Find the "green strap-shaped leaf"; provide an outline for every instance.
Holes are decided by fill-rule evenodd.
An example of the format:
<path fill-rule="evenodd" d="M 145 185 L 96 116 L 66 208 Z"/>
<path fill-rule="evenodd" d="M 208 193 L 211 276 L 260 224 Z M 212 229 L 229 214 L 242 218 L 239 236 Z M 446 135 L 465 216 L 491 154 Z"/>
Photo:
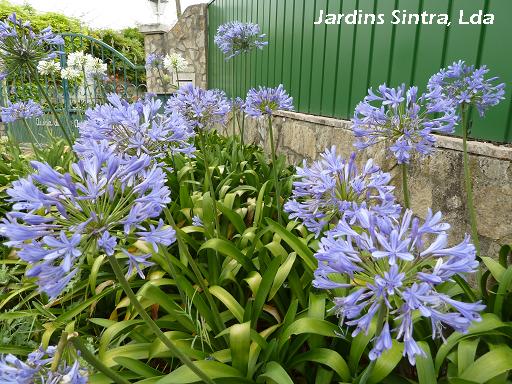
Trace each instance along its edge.
<path fill-rule="evenodd" d="M 246 229 L 246 226 L 241 216 L 240 215 L 224 205 L 223 203 L 219 202 L 217 203 L 217 207 L 222 213 L 222 214 L 226 216 L 236 229 L 239 234 L 243 234 Z"/>
<path fill-rule="evenodd" d="M 267 186 L 269 182 L 269 180 L 267 180 L 262 186 L 259 192 L 258 197 L 256 201 L 256 206 L 254 218 L 253 226 L 257 227 L 259 224 L 261 220 L 264 207 L 264 199 Z"/>
<path fill-rule="evenodd" d="M 266 367 L 265 372 L 260 375 L 257 380 L 258 383 L 263 383 L 266 379 L 276 384 L 294 384 L 292 380 L 288 374 L 282 366 L 278 363 L 274 361 L 270 361 L 272 362 L 267 363 Z"/>
<path fill-rule="evenodd" d="M 242 324 L 237 324 L 233 325 L 230 329 L 230 343 L 232 362 L 233 367 L 239 371 L 244 375 L 246 375 L 248 368 L 251 334 L 250 322 L 246 322 Z"/>
<path fill-rule="evenodd" d="M 317 262 L 313 255 L 313 251 L 305 244 L 295 235 L 279 224 L 267 218 L 267 222 L 272 231 L 276 233 L 298 254 L 304 261 L 306 265 L 310 270 L 310 271 L 314 271 L 317 267 Z"/>
<path fill-rule="evenodd" d="M 133 359 L 128 357 L 121 356 L 113 358 L 115 362 L 133 372 L 145 378 L 151 378 L 160 376 L 164 376 L 161 372 L 149 366 L 138 360 Z"/>
<path fill-rule="evenodd" d="M 242 306 L 238 302 L 230 293 L 223 288 L 219 286 L 213 286 L 209 288 L 210 293 L 219 299 L 228 309 L 239 322 L 243 322 L 244 310 Z"/>
<path fill-rule="evenodd" d="M 328 337 L 334 337 L 336 336 L 335 332 L 339 330 L 338 326 L 332 323 L 325 320 L 310 318 L 307 317 L 296 320 L 287 327 L 283 332 L 280 337 L 280 345 L 283 345 L 292 335 L 307 334 L 307 333 L 320 335 Z"/>
<path fill-rule="evenodd" d="M 505 372 L 512 370 L 512 349 L 507 346 L 500 346 L 490 351 L 478 359 L 466 369 L 460 377 L 462 380 L 469 380 L 476 383 L 485 383 L 495 377 Z"/>
<path fill-rule="evenodd" d="M 251 319 L 251 323 L 255 325 L 259 317 L 271 288 L 276 276 L 276 274 L 280 265 L 280 258 L 274 258 L 270 263 L 264 273 L 255 297 L 253 305 L 253 310 Z"/>
<path fill-rule="evenodd" d="M 247 272 L 249 272 L 255 269 L 253 264 L 251 260 L 238 249 L 233 243 L 223 239 L 215 238 L 209 240 L 201 246 L 200 250 L 207 249 L 211 249 L 215 250 L 224 255 L 232 258 L 238 261 L 243 267 Z"/>
<path fill-rule="evenodd" d="M 398 364 L 402 358 L 403 344 L 393 340 L 393 344 L 392 348 L 382 353 L 382 354 L 376 361 L 376 363 L 371 372 L 368 381 L 369 384 L 381 383 L 383 379 L 389 375 L 395 368 Z"/>
<path fill-rule="evenodd" d="M 292 251 L 288 256 L 283 264 L 279 267 L 274 279 L 270 292 L 268 296 L 268 300 L 272 299 L 281 287 L 288 276 L 296 258 L 296 253 Z"/>
<path fill-rule="evenodd" d="M 338 374 L 338 375 L 343 381 L 348 382 L 351 380 L 351 376 L 349 368 L 346 362 L 338 352 L 325 348 L 316 348 L 304 353 L 298 354 L 289 364 L 290 368 L 307 361 L 325 365 Z"/>
<path fill-rule="evenodd" d="M 417 343 L 421 349 L 425 352 L 426 356 L 427 357 L 419 356 L 416 357 L 416 367 L 418 375 L 418 380 L 419 384 L 437 384 L 437 381 L 435 372 L 434 363 L 431 355 L 429 345 L 425 342 L 421 341 Z"/>
<path fill-rule="evenodd" d="M 368 344 L 373 337 L 376 331 L 376 321 L 372 321 L 368 330 L 368 334 L 361 332 L 354 337 L 351 343 L 351 347 L 349 353 L 349 359 L 348 363 L 351 371 L 354 376 L 356 376 L 358 370 L 359 364 L 361 357 L 365 350 Z"/>
<path fill-rule="evenodd" d="M 464 371 L 467 368 L 474 362 L 477 350 L 478 345 L 480 341 L 480 338 L 476 338 L 474 339 L 462 340 L 458 343 L 457 350 L 457 364 L 458 374 L 461 375 Z"/>
<path fill-rule="evenodd" d="M 501 278 L 503 274 L 506 270 L 506 268 L 502 266 L 499 262 L 489 257 L 482 257 L 481 259 L 489 270 L 496 281 L 501 282 Z"/>
<path fill-rule="evenodd" d="M 501 276 L 501 280 L 499 284 L 494 304 L 494 308 L 493 312 L 499 317 L 501 318 L 502 314 L 503 303 L 506 297 L 507 297 L 507 293 L 512 285 L 512 265 L 506 269 L 506 270 Z"/>
<path fill-rule="evenodd" d="M 203 360 L 201 361 L 195 361 L 194 364 L 202 371 L 212 379 L 231 378 L 239 378 L 241 384 L 243 377 L 239 371 L 228 365 L 218 362 L 210 360 Z M 200 382 L 199 377 L 186 366 L 182 366 L 157 381 L 157 384 L 183 384 Z"/>

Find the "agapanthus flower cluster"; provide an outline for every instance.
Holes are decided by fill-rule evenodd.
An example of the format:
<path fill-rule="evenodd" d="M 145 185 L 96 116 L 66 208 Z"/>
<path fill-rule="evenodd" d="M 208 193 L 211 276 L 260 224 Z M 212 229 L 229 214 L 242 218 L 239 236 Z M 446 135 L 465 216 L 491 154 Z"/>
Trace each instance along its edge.
<path fill-rule="evenodd" d="M 28 21 L 24 22 L 13 13 L 6 19 L 0 22 L 0 56 L 5 67 L 4 72 L 12 74 L 19 73 L 23 75 L 28 72 L 32 72 L 41 60 L 52 60 L 56 58 L 60 52 L 56 49 L 65 42 L 61 36 L 53 33 L 49 26 L 36 34 Z"/>
<path fill-rule="evenodd" d="M 214 38 L 214 42 L 225 55 L 227 55 L 226 60 L 236 56 L 242 53 L 246 53 L 255 48 L 263 49 L 269 43 L 265 40 L 266 35 L 261 33 L 259 25 L 252 23 L 245 23 L 238 21 L 231 21 L 219 26 L 216 34 Z"/>
<path fill-rule="evenodd" d="M 407 91 L 404 84 L 396 88 L 389 88 L 384 84 L 379 86 L 377 93 L 369 88 L 369 93 L 362 102 L 357 105 L 352 119 L 357 149 L 364 149 L 385 140 L 388 149 L 397 160 L 399 164 L 409 163 L 412 154 L 417 153 L 422 156 L 429 155 L 433 150 L 436 139 L 433 133 L 453 133 L 458 119 L 455 109 L 452 104 L 442 97 L 441 89 L 437 87 L 432 88 L 429 92 L 418 97 L 418 87 L 410 87 Z"/>
<path fill-rule="evenodd" d="M 394 187 L 389 185 L 391 178 L 390 174 L 382 171 L 370 158 L 359 173 L 353 153 L 347 161 L 337 154 L 334 145 L 331 150 L 327 150 L 321 155 L 321 159 L 308 166 L 304 159 L 303 168 L 297 167 L 297 181 L 294 181 L 291 199 L 284 206 L 285 211 L 289 213 L 290 219 L 300 219 L 306 227 L 318 237 L 329 224 L 335 225 L 342 217 L 350 222 L 354 221 L 359 214 L 359 210 L 363 208 L 373 213 L 378 221 L 387 221 L 395 219 L 399 216 L 401 209 L 400 205 L 396 204 L 393 192 Z"/>
<path fill-rule="evenodd" d="M 83 145 L 89 150 L 81 152 L 79 161 L 73 164 L 69 173 L 60 173 L 47 164 L 35 161 L 31 163 L 36 172 L 30 176 L 15 181 L 7 192 L 13 206 L 0 225 L 0 234 L 8 239 L 6 245 L 18 249 L 17 255 L 30 265 L 25 276 L 36 279 L 40 290 L 53 299 L 63 292 L 70 282 L 78 273 L 82 262 L 88 253 L 94 255 L 99 251 L 111 257 L 117 252 L 128 258 L 129 272 L 135 269 L 140 272 L 140 264 L 147 265 L 150 254 L 143 254 L 132 245 L 139 239 L 151 244 L 156 252 L 159 244 L 167 246 L 175 241 L 175 231 L 160 221 L 156 227 L 152 223 L 170 201 L 170 190 L 165 186 L 166 180 L 164 171 L 147 156 L 133 157 L 120 155 L 115 147 L 106 141 L 92 142 Z"/>
<path fill-rule="evenodd" d="M 346 326 L 354 327 L 353 336 L 361 332 L 368 334 L 372 320 L 377 319 L 377 332 L 369 357 L 373 360 L 392 347 L 391 338 L 404 342 L 403 353 L 413 365 L 417 356 L 426 356 L 414 338 L 414 322 L 417 316 L 427 318 L 431 324 L 433 338 L 445 336 L 444 327 L 464 333 L 473 322 L 481 319 L 479 312 L 486 307 L 479 302 L 467 303 L 455 300 L 446 294 L 436 291 L 439 285 L 450 280 L 456 275 L 475 272 L 478 266 L 475 249 L 468 235 L 460 244 L 448 247 L 448 224 L 442 222 L 441 212 L 434 214 L 429 210 L 426 219 L 421 222 L 407 209 L 397 221 L 379 221 L 368 209 L 360 209 L 358 215 L 350 222 L 344 219 L 322 239 L 316 257 L 319 263 L 314 275 L 313 286 L 322 289 L 348 288 L 348 295 L 334 298 L 335 311 Z"/>
<path fill-rule="evenodd" d="M 440 86 L 443 96 L 456 106 L 463 104 L 470 105 L 474 105 L 483 117 L 487 109 L 500 103 L 505 97 L 505 83 L 497 84 L 498 77 L 484 78 L 490 70 L 484 65 L 477 69 L 472 65 L 467 65 L 464 61 L 460 60 L 447 67 L 442 69 L 436 74 L 431 77 L 428 83 L 428 89 L 432 91 Z"/>
<path fill-rule="evenodd" d="M 21 119 L 28 119 L 36 117 L 43 115 L 43 111 L 40 105 L 29 98 L 28 102 L 22 101 L 14 103 L 9 102 L 7 107 L 1 107 L 1 112 L 2 122 L 7 123 L 11 123 Z"/>
<path fill-rule="evenodd" d="M 86 370 L 80 366 L 79 362 L 75 361 L 72 365 L 68 365 L 63 359 L 56 370 L 52 372 L 51 367 L 57 347 L 50 346 L 45 350 L 41 348 L 29 354 L 26 360 L 23 361 L 11 354 L 0 356 L 0 382 L 4 384 L 84 384 L 88 383 L 88 375 Z"/>
<path fill-rule="evenodd" d="M 215 124 L 226 125 L 228 114 L 231 108 L 231 106 L 223 91 L 214 89 L 210 90 L 206 90 L 188 83 L 180 88 L 173 97 L 168 100 L 165 109 L 166 113 L 178 113 L 182 114 L 191 126 L 200 130 L 212 128 Z"/>
<path fill-rule="evenodd" d="M 185 70 L 187 68 L 188 64 L 187 60 L 181 55 L 180 54 L 176 52 L 172 52 L 172 53 L 166 55 L 163 60 L 163 68 L 170 72 L 181 72 Z"/>
<path fill-rule="evenodd" d="M 248 91 L 245 103 L 245 111 L 247 115 L 257 118 L 264 116 L 272 116 L 276 110 L 293 111 L 293 98 L 288 95 L 281 83 L 278 87 L 274 88 L 263 87 L 253 88 Z"/>
<path fill-rule="evenodd" d="M 146 58 L 146 69 L 150 70 L 151 69 L 163 69 L 164 67 L 164 62 L 165 56 L 161 54 L 157 53 L 150 53 Z"/>
<path fill-rule="evenodd" d="M 79 81 L 85 76 L 86 80 L 105 81 L 107 74 L 107 64 L 100 59 L 89 54 L 86 54 L 82 51 L 77 51 L 69 54 L 66 60 L 67 67 L 61 70 L 61 78 L 73 81 Z"/>
<path fill-rule="evenodd" d="M 106 96 L 109 103 L 102 105 L 98 105 L 93 109 L 86 110 L 86 119 L 79 124 L 79 128 L 81 139 L 75 148 L 79 153 L 87 149 L 88 140 L 105 140 L 114 144 L 117 151 L 121 154 L 127 154 L 132 156 L 149 155 L 153 158 L 160 159 L 168 153 L 182 153 L 192 156 L 195 151 L 193 144 L 194 131 L 182 115 L 176 112 L 166 114 L 160 113 L 162 102 L 155 98 L 150 97 L 129 103 L 116 94 L 110 94 Z"/>
<path fill-rule="evenodd" d="M 37 70 L 40 75 L 45 76 L 50 76 L 59 74 L 61 70 L 60 63 L 54 60 L 40 60 L 37 66 Z"/>

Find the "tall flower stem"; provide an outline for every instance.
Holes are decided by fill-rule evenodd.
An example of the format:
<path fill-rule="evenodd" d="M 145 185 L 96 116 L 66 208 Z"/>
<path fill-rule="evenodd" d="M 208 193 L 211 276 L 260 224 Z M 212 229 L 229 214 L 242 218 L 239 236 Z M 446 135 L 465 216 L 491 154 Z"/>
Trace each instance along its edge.
<path fill-rule="evenodd" d="M 189 367 L 200 379 L 209 384 L 214 384 L 214 382 L 185 355 L 170 339 L 166 337 L 159 327 L 148 314 L 135 295 L 124 275 L 119 264 L 114 256 L 110 256 L 109 261 L 117 279 L 131 303 L 139 315 L 153 332 L 171 352 L 174 355 L 180 359 L 182 363 Z"/>
<path fill-rule="evenodd" d="M 410 208 L 410 196 L 408 184 L 408 168 L 407 164 L 403 163 L 402 165 L 401 163 L 402 179 L 402 185 L 404 201 L 405 208 Z"/>
<path fill-rule="evenodd" d="M 463 161 L 465 185 L 467 202 L 467 208 L 469 212 L 470 224 L 471 226 L 472 240 L 476 250 L 477 255 L 480 255 L 480 246 L 478 234 L 476 213 L 474 205 L 473 196 L 472 179 L 467 146 L 467 140 L 469 128 L 469 111 L 466 104 L 461 104 L 461 121 L 463 133 Z"/>
<path fill-rule="evenodd" d="M 236 135 L 236 120 L 235 115 L 236 111 L 235 104 L 236 92 L 236 88 L 235 73 L 236 75 L 235 66 L 235 62 L 233 58 L 232 65 L 232 72 L 231 70 L 233 84 L 232 99 L 232 131 L 233 139 L 235 139 Z"/>
<path fill-rule="evenodd" d="M 71 334 L 69 340 L 80 353 L 81 357 L 94 368 L 112 380 L 117 384 L 130 384 L 130 382 L 108 367 L 95 356 L 89 350 L 77 334 Z"/>
<path fill-rule="evenodd" d="M 272 120 L 272 116 L 268 115 L 268 123 L 270 142 L 272 161 L 272 165 L 273 173 L 275 188 L 276 200 L 276 204 L 278 215 L 278 223 L 282 224 L 281 216 L 280 193 L 280 188 L 278 180 L 277 160 L 276 151 L 274 140 Z"/>
<path fill-rule="evenodd" d="M 203 154 L 205 170 L 205 176 L 207 185 L 208 184 L 212 201 L 214 214 L 216 235 L 220 237 L 220 232 L 218 214 L 217 209 L 215 189 L 214 188 L 211 174 L 210 169 L 208 155 L 206 150 L 206 146 L 205 135 L 207 135 L 207 131 L 205 130 L 199 134 L 201 143 L 201 150 Z"/>
<path fill-rule="evenodd" d="M 51 366 L 51 370 L 52 372 L 56 372 L 57 370 L 65 348 L 67 344 L 68 337 L 68 333 L 65 331 L 61 332 L 61 336 L 57 345 L 56 351 L 53 357 L 53 360 Z"/>
<path fill-rule="evenodd" d="M 36 83 L 39 90 L 48 104 L 49 107 L 52 113 L 56 119 L 58 124 L 59 125 L 64 136 L 70 147 L 71 148 L 73 147 L 73 143 L 66 129 L 66 128 L 56 110 L 47 93 L 41 84 L 35 68 L 34 67 L 32 71 L 36 79 Z"/>

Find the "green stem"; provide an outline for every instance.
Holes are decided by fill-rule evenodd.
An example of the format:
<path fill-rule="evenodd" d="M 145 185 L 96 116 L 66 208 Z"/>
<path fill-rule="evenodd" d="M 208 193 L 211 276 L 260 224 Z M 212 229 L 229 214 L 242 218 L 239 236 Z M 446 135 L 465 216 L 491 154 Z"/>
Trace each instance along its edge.
<path fill-rule="evenodd" d="M 116 277 L 121 286 L 128 297 L 131 303 L 141 317 L 153 332 L 167 347 L 171 353 L 180 359 L 182 363 L 186 365 L 203 381 L 210 384 L 214 384 L 214 382 L 200 369 L 175 345 L 173 341 L 166 337 L 165 335 L 158 326 L 148 314 L 135 295 L 124 275 L 119 264 L 114 256 L 109 257 L 109 261 Z"/>
<path fill-rule="evenodd" d="M 98 371 L 103 373 L 106 376 L 112 380 L 117 384 L 130 384 L 130 382 L 124 378 L 108 367 L 91 353 L 79 337 L 77 335 L 70 337 L 70 341 L 79 352 L 80 350 L 80 356 Z"/>
<path fill-rule="evenodd" d="M 59 340 L 56 351 L 54 355 L 53 360 L 51 366 L 51 370 L 52 372 L 56 372 L 58 368 L 64 350 L 67 344 L 68 338 L 68 333 L 65 331 L 63 331 Z"/>
<path fill-rule="evenodd" d="M 405 208 L 410 208 L 410 196 L 408 184 L 408 173 L 407 164 L 403 163 L 402 165 L 401 163 L 402 177 L 402 185 L 404 201 Z"/>
<path fill-rule="evenodd" d="M 213 185 L 212 178 L 210 172 L 208 156 L 206 149 L 205 135 L 208 135 L 206 130 L 199 134 L 201 141 L 201 150 L 203 154 L 205 170 L 205 176 L 207 185 L 208 184 L 213 205 L 215 224 L 216 236 L 220 238 L 220 232 L 218 215 L 215 190 Z"/>
<path fill-rule="evenodd" d="M 70 147 L 71 150 L 73 146 L 73 145 L 72 141 L 62 121 L 56 111 L 55 108 L 48 95 L 40 83 L 39 78 L 37 74 L 37 71 L 33 70 L 34 74 L 35 74 L 36 82 L 37 85 L 39 90 L 48 104 L 51 111 L 58 123 L 64 136 Z"/>
<path fill-rule="evenodd" d="M 272 159 L 272 165 L 276 197 L 276 204 L 278 215 L 278 223 L 282 224 L 281 216 L 280 195 L 280 188 L 278 180 L 277 160 L 276 151 L 273 134 L 272 117 L 268 116 L 269 135 L 270 139 L 270 143 Z"/>
<path fill-rule="evenodd" d="M 472 178 L 467 147 L 467 142 L 469 127 L 469 112 L 466 105 L 462 104 L 461 109 L 461 121 L 463 133 L 463 158 L 464 174 L 467 204 L 467 208 L 469 212 L 470 224 L 471 226 L 472 240 L 475 247 L 477 256 L 480 255 L 480 246 L 478 232 L 476 213 L 474 205 L 473 197 Z"/>

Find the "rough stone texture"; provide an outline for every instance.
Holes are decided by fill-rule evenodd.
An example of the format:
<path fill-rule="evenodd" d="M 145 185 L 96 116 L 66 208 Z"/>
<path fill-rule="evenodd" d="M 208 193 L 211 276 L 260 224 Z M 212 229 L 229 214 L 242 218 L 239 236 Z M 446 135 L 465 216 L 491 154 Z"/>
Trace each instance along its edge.
<path fill-rule="evenodd" d="M 145 36 L 145 50 L 146 56 L 151 53 L 159 53 L 166 54 L 174 51 L 182 55 L 189 62 L 189 67 L 180 75 L 180 79 L 190 79 L 198 86 L 205 88 L 207 87 L 207 4 L 196 4 L 188 7 L 184 12 L 176 23 L 165 33 L 162 24 L 143 25 L 139 29 Z M 147 71 L 147 88 L 149 92 L 161 93 L 165 93 L 158 79 L 158 71 Z"/>
<path fill-rule="evenodd" d="M 435 211 L 442 211 L 446 221 L 451 224 L 450 240 L 453 244 L 462 240 L 465 233 L 471 233 L 466 204 L 463 170 L 462 140 L 454 137 L 437 136 L 437 149 L 431 156 L 419 161 L 413 161 L 409 171 L 409 184 L 411 195 L 411 207 L 420 217 L 424 217 L 429 206 Z M 474 189 L 474 197 L 478 220 L 478 229 L 483 255 L 496 256 L 500 246 L 512 242 L 512 148 L 473 141 L 468 144 Z M 304 158 L 309 161 L 318 158 L 325 148 L 336 145 L 338 153 L 347 158 L 355 149 L 353 146 L 354 138 L 348 121 L 291 112 L 281 112 L 275 117 L 273 126 L 278 152 L 283 153 L 291 164 L 301 164 Z M 372 156 L 379 166 L 393 175 L 393 184 L 397 186 L 397 196 L 401 201 L 401 171 L 393 159 L 387 158 L 383 146 L 376 146 L 361 152 L 357 157 L 360 164 Z M 245 142 L 262 145 L 268 150 L 269 143 L 266 123 L 248 118 L 245 123 Z M 229 123 L 224 133 L 232 132 Z"/>

